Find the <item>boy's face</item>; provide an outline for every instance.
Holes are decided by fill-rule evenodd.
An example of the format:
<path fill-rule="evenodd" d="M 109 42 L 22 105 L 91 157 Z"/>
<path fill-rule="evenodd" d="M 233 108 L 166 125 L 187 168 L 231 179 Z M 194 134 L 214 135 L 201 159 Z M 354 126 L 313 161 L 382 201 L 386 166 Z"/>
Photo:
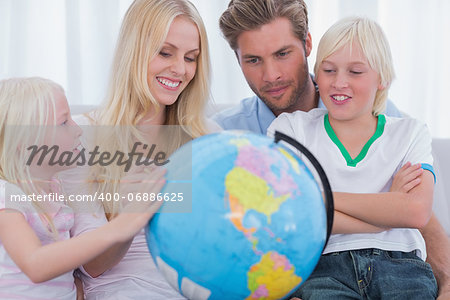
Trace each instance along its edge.
<path fill-rule="evenodd" d="M 290 21 L 285 18 L 278 18 L 270 23 L 262 26 L 258 29 L 241 33 L 237 40 L 238 49 L 236 51 L 237 57 L 244 75 L 249 85 L 255 94 L 277 115 L 283 112 L 291 112 L 301 107 L 300 101 L 306 89 L 309 78 L 309 74 L 307 60 L 312 48 L 311 38 L 309 33 L 304 46 L 303 42 L 294 35 Z"/>
<path fill-rule="evenodd" d="M 351 47 L 348 43 L 323 60 L 316 75 L 316 79 L 321 97 L 329 112 L 330 119 L 343 120 L 351 120 L 363 117 L 371 117 L 374 102 L 377 91 L 383 88 L 380 82 L 379 74 L 371 68 L 358 42 L 353 42 Z"/>

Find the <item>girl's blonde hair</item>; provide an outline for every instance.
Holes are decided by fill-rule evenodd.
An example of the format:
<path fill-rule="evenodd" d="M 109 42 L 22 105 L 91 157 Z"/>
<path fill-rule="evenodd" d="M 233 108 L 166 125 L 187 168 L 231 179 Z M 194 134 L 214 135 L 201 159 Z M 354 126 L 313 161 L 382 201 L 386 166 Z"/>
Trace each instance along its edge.
<path fill-rule="evenodd" d="M 42 193 L 33 182 L 37 178 L 32 178 L 27 162 L 30 152 L 27 148 L 31 145 L 41 145 L 45 135 L 45 125 L 57 125 L 55 124 L 49 124 L 50 113 L 56 121 L 55 102 L 54 95 L 56 91 L 64 91 L 58 84 L 46 79 L 35 77 L 33 78 L 18 78 L 8 79 L 0 81 L 0 178 L 4 180 L 17 185 L 27 194 L 40 194 Z M 56 232 L 51 219 L 38 202 L 32 203 L 40 213 L 42 213 L 50 225 L 51 231 L 55 234 Z"/>
<path fill-rule="evenodd" d="M 98 111 L 94 112 L 93 118 L 95 124 L 100 125 L 127 127 L 127 129 L 115 129 L 111 134 L 103 135 L 100 143 L 101 149 L 119 149 L 125 153 L 129 152 L 132 145 L 132 141 L 139 137 L 139 132 L 135 127 L 142 118 L 150 111 L 158 112 L 161 107 L 150 90 L 147 79 L 149 61 L 159 54 L 173 20 L 179 16 L 189 19 L 197 26 L 200 38 L 200 51 L 197 61 L 197 67 L 195 76 L 182 92 L 175 103 L 166 107 L 166 114 L 165 125 L 179 125 L 181 129 L 177 134 L 173 134 L 171 149 L 176 149 L 186 142 L 186 135 L 193 138 L 206 134 L 206 127 L 204 117 L 204 111 L 209 95 L 210 66 L 208 44 L 205 27 L 199 14 L 193 4 L 186 0 L 135 0 L 129 8 L 123 20 L 115 52 L 107 94 L 105 99 Z M 93 171 L 100 183 L 100 192 L 117 192 L 119 181 L 123 174 L 122 168 L 113 165 Z M 120 210 L 116 203 L 105 203 L 105 210 L 113 216 Z"/>
<path fill-rule="evenodd" d="M 386 36 L 380 26 L 374 21 L 367 18 L 355 17 L 349 17 L 341 20 L 332 25 L 324 34 L 319 43 L 314 71 L 317 76 L 321 63 L 328 57 L 346 45 L 355 42 L 359 44 L 372 69 L 378 73 L 380 77 L 380 83 L 384 89 L 379 89 L 376 93 L 374 104 L 371 112 L 376 116 L 384 111 L 387 99 L 388 90 L 395 76 L 391 52 Z"/>

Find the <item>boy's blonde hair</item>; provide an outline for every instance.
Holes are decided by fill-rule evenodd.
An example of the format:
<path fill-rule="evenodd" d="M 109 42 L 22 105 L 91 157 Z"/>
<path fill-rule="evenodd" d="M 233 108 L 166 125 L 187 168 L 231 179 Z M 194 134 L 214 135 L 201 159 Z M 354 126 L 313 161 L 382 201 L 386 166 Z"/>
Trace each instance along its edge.
<path fill-rule="evenodd" d="M 49 124 L 50 113 L 56 121 L 55 102 L 55 91 L 64 91 L 58 84 L 46 79 L 35 77 L 33 78 L 13 78 L 0 81 L 0 178 L 4 180 L 17 185 L 27 194 L 40 194 L 43 192 L 38 190 L 33 182 L 34 180 L 26 163 L 29 157 L 29 152 L 26 148 L 31 145 L 37 145 L 41 144 L 45 136 L 44 125 L 57 125 L 55 124 Z M 45 217 L 49 223 L 52 232 L 56 233 L 51 219 L 39 205 L 36 201 L 33 204 Z"/>
<path fill-rule="evenodd" d="M 187 141 L 186 137 L 195 138 L 207 133 L 204 115 L 205 106 L 210 95 L 209 85 L 210 79 L 210 68 L 209 49 L 205 27 L 200 15 L 192 3 L 186 0 L 135 0 L 129 8 L 123 20 L 114 56 L 109 85 L 106 97 L 99 110 L 93 114 L 94 123 L 98 125 L 105 125 L 127 127 L 123 134 L 113 133 L 107 137 L 103 137 L 99 144 L 102 149 L 120 150 L 125 153 L 129 152 L 132 146 L 132 141 L 140 136 L 139 131 L 132 128 L 150 111 L 162 109 L 150 90 L 147 78 L 149 62 L 158 55 L 166 38 L 173 20 L 180 16 L 189 20 L 195 24 L 198 30 L 200 39 L 200 49 L 195 76 L 181 93 L 175 103 L 166 107 L 166 114 L 165 125 L 179 125 L 181 129 L 178 133 L 171 136 L 171 149 L 178 148 Z M 118 191 L 119 181 L 123 174 L 123 168 L 111 165 L 94 171 L 94 176 L 101 182 L 99 191 L 112 193 Z M 116 202 L 103 203 L 107 212 L 113 217 L 121 209 Z M 120 129 L 112 131 L 120 132 Z"/>
<path fill-rule="evenodd" d="M 346 45 L 355 42 L 359 44 L 372 69 L 379 74 L 380 79 L 380 83 L 383 88 L 378 90 L 376 93 L 374 104 L 371 112 L 376 116 L 385 110 L 386 102 L 389 88 L 395 76 L 391 52 L 386 36 L 380 26 L 374 21 L 367 18 L 357 17 L 349 17 L 341 20 L 332 25 L 324 34 L 319 43 L 314 71 L 317 76 L 321 63 L 328 57 Z"/>

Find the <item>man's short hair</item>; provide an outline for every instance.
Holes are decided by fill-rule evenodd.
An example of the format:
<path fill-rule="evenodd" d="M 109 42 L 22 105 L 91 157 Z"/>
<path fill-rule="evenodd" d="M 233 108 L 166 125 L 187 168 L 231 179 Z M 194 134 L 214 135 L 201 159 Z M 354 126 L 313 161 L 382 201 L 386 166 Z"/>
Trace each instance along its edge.
<path fill-rule="evenodd" d="M 304 44 L 308 33 L 308 20 L 306 3 L 302 0 L 231 0 L 226 11 L 220 17 L 219 23 L 222 33 L 232 49 L 236 51 L 238 47 L 237 40 L 240 34 L 246 31 L 256 30 L 262 26 L 270 23 L 277 18 L 287 18 L 291 23 L 294 35 L 295 34 Z"/>

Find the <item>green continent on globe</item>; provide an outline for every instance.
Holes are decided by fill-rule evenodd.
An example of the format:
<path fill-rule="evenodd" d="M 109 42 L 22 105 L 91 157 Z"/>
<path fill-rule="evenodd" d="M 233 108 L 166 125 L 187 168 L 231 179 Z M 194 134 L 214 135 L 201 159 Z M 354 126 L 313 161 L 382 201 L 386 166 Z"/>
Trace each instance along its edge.
<path fill-rule="evenodd" d="M 276 252 L 272 251 L 263 255 L 260 261 L 252 266 L 247 274 L 248 274 L 248 287 L 252 294 L 246 298 L 247 300 L 256 299 L 280 299 L 301 283 L 302 278 L 295 274 L 295 268 L 284 255 L 279 254 Z"/>
<path fill-rule="evenodd" d="M 236 199 L 240 206 L 242 206 L 243 211 L 239 212 L 245 215 L 246 211 L 250 209 L 253 209 L 267 216 L 269 224 L 271 215 L 278 210 L 280 206 L 285 200 L 289 198 L 289 195 L 282 195 L 274 198 L 273 191 L 263 179 L 240 167 L 234 167 L 227 175 L 225 179 L 225 186 L 226 190 L 230 196 L 230 198 Z M 242 184 L 244 181 L 246 184 Z"/>

